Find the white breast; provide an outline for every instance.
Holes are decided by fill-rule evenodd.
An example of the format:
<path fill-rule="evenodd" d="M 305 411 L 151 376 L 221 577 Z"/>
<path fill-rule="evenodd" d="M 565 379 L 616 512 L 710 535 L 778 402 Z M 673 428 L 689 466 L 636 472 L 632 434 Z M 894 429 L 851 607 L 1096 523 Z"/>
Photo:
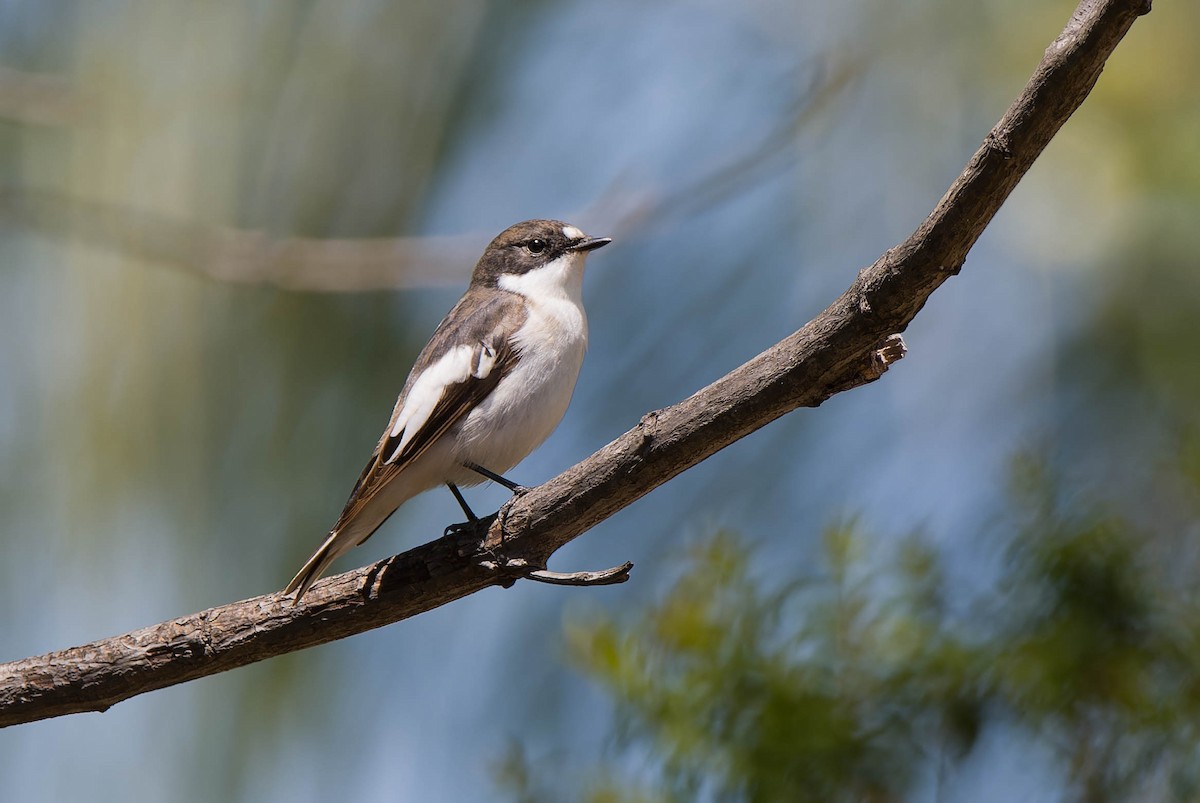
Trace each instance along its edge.
<path fill-rule="evenodd" d="M 527 319 L 512 339 L 520 359 L 488 398 L 465 418 L 459 434 L 457 456 L 503 474 L 543 442 L 561 421 L 569 404 L 587 346 L 587 322 L 581 299 L 584 254 L 570 253 L 540 269 L 518 276 L 502 276 L 498 287 L 524 296 L 527 306 Z"/>

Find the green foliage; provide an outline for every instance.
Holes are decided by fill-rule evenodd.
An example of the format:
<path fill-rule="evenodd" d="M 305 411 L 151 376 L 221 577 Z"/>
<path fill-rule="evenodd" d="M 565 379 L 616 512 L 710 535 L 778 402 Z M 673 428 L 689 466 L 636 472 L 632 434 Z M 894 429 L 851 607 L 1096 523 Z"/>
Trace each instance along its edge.
<path fill-rule="evenodd" d="M 991 695 L 1030 731 L 1054 746 L 1083 800 L 1104 800 L 1162 798 L 1191 799 L 1199 792 L 1197 771 L 1200 659 L 1200 614 L 1191 591 L 1173 586 L 1167 567 L 1155 564 L 1153 546 L 1163 539 L 1154 532 L 1141 532 L 1092 501 L 1066 498 L 1039 466 L 1026 463 L 1019 509 L 1025 512 L 1010 555 L 1010 564 L 993 618 L 1001 623 L 994 649 L 995 685 Z"/>
<path fill-rule="evenodd" d="M 647 776 L 633 783 L 612 767 L 587 786 L 581 797 L 589 801 L 891 801 L 923 796 L 977 752 L 983 732 L 992 729 L 1053 758 L 1067 781 L 1066 797 L 1085 800 L 1190 799 L 1196 794 L 1200 709 L 1200 613 L 1185 594 L 1165 593 L 1162 577 L 1142 552 L 1151 537 L 1078 495 L 1066 502 L 1043 466 L 1027 459 L 1016 463 L 1012 538 L 999 580 L 962 611 L 948 605 L 941 558 L 915 537 L 885 551 L 853 523 L 828 530 L 821 576 L 780 585 L 755 568 L 756 548 L 731 533 L 720 533 L 691 551 L 686 572 L 658 603 L 626 624 L 601 616 L 567 626 L 568 650 L 576 665 L 614 697 L 619 715 L 617 742 L 625 754 L 651 763 Z M 525 802 L 563 798 L 536 792 L 530 762 L 517 750 L 506 760 L 503 784 Z"/>

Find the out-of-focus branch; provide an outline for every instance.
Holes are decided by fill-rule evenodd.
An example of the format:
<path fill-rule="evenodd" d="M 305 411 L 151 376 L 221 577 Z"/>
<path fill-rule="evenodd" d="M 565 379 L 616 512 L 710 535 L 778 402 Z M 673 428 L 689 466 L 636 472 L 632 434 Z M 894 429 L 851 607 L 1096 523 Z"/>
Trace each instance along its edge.
<path fill-rule="evenodd" d="M 1106 60 L 1139 15 L 1149 12 L 1148 0 L 1083 0 L 1029 82 L 931 214 L 911 236 L 860 273 L 846 292 L 805 327 L 684 401 L 645 415 L 638 425 L 574 467 L 515 499 L 499 511 L 485 544 L 501 543 L 501 555 L 461 536 L 445 537 L 384 561 L 318 582 L 298 607 L 276 593 L 220 607 L 80 647 L 0 665 L 0 726 L 108 707 L 131 696 L 354 634 L 422 613 L 492 585 L 511 584 L 515 562 L 536 570 L 561 546 L 706 457 L 798 407 L 819 405 L 833 394 L 875 380 L 902 351 L 890 334 L 904 330 L 937 287 L 958 271 L 974 243 L 1029 167 L 1094 86 Z"/>
<path fill-rule="evenodd" d="M 487 238 L 470 236 L 352 239 L 275 238 L 263 232 L 179 220 L 161 214 L 39 191 L 9 189 L 0 191 L 0 216 L 52 237 L 66 237 L 94 246 L 227 282 L 276 285 L 287 289 L 318 292 L 355 292 L 459 284 L 467 279 L 472 263 Z"/>
<path fill-rule="evenodd" d="M 69 82 L 58 75 L 26 72 L 0 66 L 0 118 L 24 124 L 54 126 L 73 125 L 83 117 L 83 102 Z"/>
<path fill-rule="evenodd" d="M 267 233 L 174 218 L 163 214 L 45 191 L 7 187 L 0 190 L 0 217 L 50 237 L 64 238 L 226 282 L 271 285 L 303 292 L 363 292 L 463 284 L 489 236 L 485 233 L 440 237 L 408 237 L 361 239 L 321 239 L 271 236 Z M 796 130 L 849 80 L 857 66 L 848 65 L 819 78 L 803 104 L 781 126 L 728 162 L 702 172 L 684 188 L 664 189 L 616 181 L 593 205 L 566 217 L 585 227 L 603 222 L 604 234 L 622 238 L 664 215 L 698 211 L 753 183 L 761 171 L 792 148 Z M 40 82 L 68 93 L 65 81 L 39 76 Z M 4 72 L 0 69 L 0 114 L 4 109 Z"/>

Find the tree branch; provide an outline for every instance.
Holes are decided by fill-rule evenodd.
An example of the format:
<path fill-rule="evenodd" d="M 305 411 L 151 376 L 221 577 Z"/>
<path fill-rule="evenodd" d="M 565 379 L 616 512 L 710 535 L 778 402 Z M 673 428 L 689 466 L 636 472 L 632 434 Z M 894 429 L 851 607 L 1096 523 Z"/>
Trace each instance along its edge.
<path fill-rule="evenodd" d="M 937 287 L 960 269 L 971 247 L 1033 161 L 1092 89 L 1109 55 L 1137 18 L 1150 10 L 1150 0 L 1084 0 L 1047 52 L 1030 81 L 929 216 L 913 235 L 861 272 L 849 289 L 820 315 L 797 332 L 684 401 L 645 415 L 637 426 L 574 467 L 506 504 L 492 522 L 485 549 L 476 535 L 452 534 L 381 562 L 320 581 L 297 607 L 277 593 L 230 604 L 83 646 L 0 665 L 0 726 L 108 707 L 132 696 L 351 635 L 413 616 L 493 585 L 512 584 L 515 565 L 538 571 L 560 546 L 708 456 L 798 407 L 815 407 L 833 394 L 875 380 L 903 350 L 889 335 L 904 330 Z"/>

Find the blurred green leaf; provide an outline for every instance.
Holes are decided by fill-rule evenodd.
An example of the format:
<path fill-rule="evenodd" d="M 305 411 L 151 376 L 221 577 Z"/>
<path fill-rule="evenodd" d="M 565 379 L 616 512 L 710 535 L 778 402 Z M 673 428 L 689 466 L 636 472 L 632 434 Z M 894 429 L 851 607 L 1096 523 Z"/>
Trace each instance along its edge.
<path fill-rule="evenodd" d="M 1030 453 L 1013 460 L 1011 542 L 1000 579 L 964 612 L 946 604 L 943 561 L 916 536 L 897 542 L 895 560 L 871 563 L 880 545 L 853 523 L 831 527 L 824 538 L 825 572 L 819 581 L 781 585 L 764 582 L 753 570 L 759 549 L 724 531 L 690 551 L 687 571 L 657 603 L 623 624 L 607 616 L 574 619 L 566 625 L 572 662 L 613 696 L 620 719 L 617 740 L 626 752 L 651 759 L 656 790 L 623 786 L 619 774 L 601 775 L 591 800 L 876 801 L 909 799 L 932 777 L 958 771 L 977 750 L 983 732 L 1018 732 L 1056 757 L 1081 800 L 1142 800 L 1147 793 L 1186 800 L 1196 788 L 1200 708 L 1200 613 L 1192 603 L 1165 590 L 1141 551 L 1152 538 L 1081 493 L 1066 494 L 1047 464 Z"/>

